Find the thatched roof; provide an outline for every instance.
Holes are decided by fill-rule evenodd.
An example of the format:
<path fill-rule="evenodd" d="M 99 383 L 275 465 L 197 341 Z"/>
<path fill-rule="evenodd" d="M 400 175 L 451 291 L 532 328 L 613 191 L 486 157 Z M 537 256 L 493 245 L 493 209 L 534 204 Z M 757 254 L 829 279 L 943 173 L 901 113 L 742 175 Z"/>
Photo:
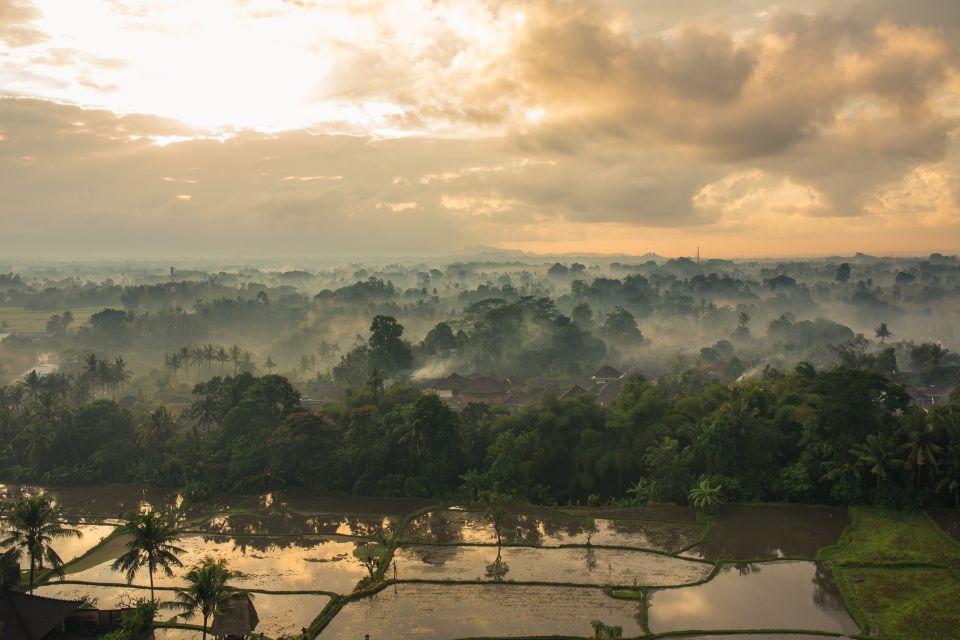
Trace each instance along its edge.
<path fill-rule="evenodd" d="M 224 607 L 222 612 L 215 612 L 211 629 L 212 634 L 216 636 L 233 635 L 240 636 L 252 633 L 259 622 L 258 614 L 249 595 L 244 593 L 232 596 Z"/>

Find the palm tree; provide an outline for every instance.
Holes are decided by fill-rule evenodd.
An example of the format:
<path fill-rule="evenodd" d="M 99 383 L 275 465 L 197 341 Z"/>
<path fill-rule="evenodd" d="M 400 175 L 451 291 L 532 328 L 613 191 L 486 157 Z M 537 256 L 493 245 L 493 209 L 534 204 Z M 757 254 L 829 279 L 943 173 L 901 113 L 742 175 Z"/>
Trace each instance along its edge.
<path fill-rule="evenodd" d="M 933 424 L 927 420 L 927 413 L 921 408 L 913 406 L 905 416 L 903 432 L 907 440 L 903 446 L 905 468 L 914 470 L 916 486 L 919 487 L 922 473 L 924 469 L 929 467 L 935 473 L 939 472 L 938 460 L 943 448 L 937 443 Z"/>
<path fill-rule="evenodd" d="M 156 453 L 155 449 L 162 448 L 173 435 L 176 428 L 176 422 L 165 407 L 160 406 L 149 414 L 138 430 L 137 444 L 150 454 Z"/>
<path fill-rule="evenodd" d="M 206 394 L 203 398 L 193 403 L 190 409 L 190 414 L 197 422 L 197 426 L 201 428 L 205 432 L 218 422 L 219 414 L 219 410 L 216 399 L 212 396 Z"/>
<path fill-rule="evenodd" d="M 41 376 L 36 369 L 32 369 L 23 379 L 20 383 L 27 389 L 27 395 L 32 399 L 36 399 L 36 398 L 43 386 L 43 381 Z"/>
<path fill-rule="evenodd" d="M 220 375 L 223 376 L 223 371 L 224 365 L 230 358 L 230 356 L 224 347 L 219 346 L 216 351 L 215 358 L 220 366 Z"/>
<path fill-rule="evenodd" d="M 41 468 L 54 443 L 54 435 L 52 427 L 46 421 L 36 420 L 29 423 L 22 433 L 27 442 L 25 454 L 27 458 L 34 470 Z"/>
<path fill-rule="evenodd" d="M 113 367 L 112 377 L 114 382 L 117 386 L 117 397 L 123 385 L 132 377 L 131 372 L 126 369 L 126 363 L 122 356 L 118 355 L 115 359 Z"/>
<path fill-rule="evenodd" d="M 903 467 L 905 462 L 895 457 L 896 446 L 891 436 L 885 435 L 872 434 L 865 437 L 865 442 L 857 445 L 849 451 L 855 457 L 856 463 L 860 468 L 867 470 L 876 476 L 876 486 L 879 491 L 882 481 L 888 479 L 891 471 Z"/>
<path fill-rule="evenodd" d="M 203 347 L 198 345 L 191 349 L 191 357 L 192 361 L 196 363 L 197 367 L 197 379 L 200 380 L 202 376 L 201 370 L 202 364 L 205 358 L 205 352 Z"/>
<path fill-rule="evenodd" d="M 99 369 L 99 362 L 97 357 L 93 352 L 84 357 L 84 361 L 85 369 L 84 374 L 91 382 L 93 386 L 94 396 L 96 392 L 96 383 L 98 379 Z"/>
<path fill-rule="evenodd" d="M 165 366 L 169 369 L 173 371 L 175 379 L 175 383 L 178 383 L 178 372 L 181 367 L 181 360 L 179 354 L 175 353 L 171 354 L 165 354 Z"/>
<path fill-rule="evenodd" d="M 206 360 L 208 368 L 208 378 L 212 372 L 212 362 L 216 359 L 217 351 L 216 347 L 212 344 L 208 344 L 203 347 L 204 359 Z"/>
<path fill-rule="evenodd" d="M 237 375 L 238 369 L 243 357 L 243 350 L 239 345 L 235 344 L 229 348 L 229 357 L 230 361 L 234 364 L 234 375 Z"/>
<path fill-rule="evenodd" d="M 33 593 L 35 572 L 38 568 L 43 570 L 45 561 L 57 577 L 63 577 L 63 561 L 51 545 L 56 538 L 81 537 L 80 531 L 64 526 L 59 520 L 59 513 L 50 499 L 43 494 L 35 496 L 28 496 L 19 500 L 8 517 L 5 527 L 7 531 L 4 538 L 0 540 L 0 549 L 12 549 L 18 558 L 25 553 L 30 558 L 29 581 L 29 592 Z"/>
<path fill-rule="evenodd" d="M 81 405 L 85 403 L 90 399 L 91 393 L 90 379 L 85 375 L 81 375 L 79 376 L 73 377 L 70 392 L 71 398 L 74 404 Z"/>
<path fill-rule="evenodd" d="M 151 600 L 155 602 L 154 591 L 154 571 L 159 568 L 168 576 L 173 576 L 172 567 L 182 567 L 177 555 L 186 552 L 173 544 L 180 540 L 171 517 L 152 510 L 133 514 L 126 517 L 123 525 L 118 529 L 118 533 L 129 536 L 128 550 L 116 559 L 112 566 L 112 570 L 124 572 L 129 585 L 139 570 L 146 567 L 149 573 Z"/>
<path fill-rule="evenodd" d="M 723 504 L 722 493 L 722 486 L 719 484 L 714 484 L 707 478 L 701 477 L 697 484 L 692 487 L 689 492 L 688 498 L 693 505 L 698 509 L 708 514 L 713 512 L 716 508 Z"/>
<path fill-rule="evenodd" d="M 110 390 L 112 378 L 112 370 L 109 362 L 105 360 L 99 360 L 97 363 L 97 369 L 96 378 L 100 383 L 104 390 Z"/>
<path fill-rule="evenodd" d="M 192 360 L 193 355 L 191 349 L 185 346 L 179 349 L 178 354 L 183 367 L 185 371 L 185 378 L 189 379 L 189 366 Z"/>
<path fill-rule="evenodd" d="M 934 415 L 940 429 L 945 435 L 945 444 L 940 466 L 939 478 L 936 487 L 937 492 L 945 490 L 953 494 L 956 509 L 960 514 L 960 411 L 955 406 L 950 406 L 937 411 Z"/>
<path fill-rule="evenodd" d="M 189 586 L 175 591 L 178 604 L 184 611 L 180 616 L 187 619 L 197 613 L 202 616 L 203 632 L 202 639 L 206 640 L 209 617 L 224 609 L 230 598 L 243 592 L 227 584 L 230 578 L 235 577 L 235 573 L 228 570 L 225 559 L 215 560 L 208 556 L 191 568 L 185 578 Z"/>

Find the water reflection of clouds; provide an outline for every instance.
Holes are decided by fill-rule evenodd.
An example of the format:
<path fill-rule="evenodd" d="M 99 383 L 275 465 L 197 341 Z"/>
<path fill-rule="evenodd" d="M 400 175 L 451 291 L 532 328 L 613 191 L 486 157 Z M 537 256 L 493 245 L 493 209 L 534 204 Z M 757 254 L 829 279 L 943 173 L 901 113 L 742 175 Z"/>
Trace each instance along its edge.
<path fill-rule="evenodd" d="M 650 599 L 649 617 L 651 632 L 661 632 L 694 629 L 794 628 L 844 633 L 854 633 L 859 629 L 846 610 L 836 586 L 824 565 L 812 562 L 773 562 L 769 563 L 742 563 L 724 566 L 712 580 L 701 585 L 653 592 Z"/>
<path fill-rule="evenodd" d="M 636 520 L 616 521 L 599 517 L 596 521 L 598 531 L 589 538 L 594 545 L 620 546 L 669 551 L 685 547 L 702 534 L 702 525 Z M 404 532 L 403 539 L 412 542 L 430 542 L 448 544 L 491 544 L 496 542 L 496 532 L 492 525 L 484 519 L 481 513 L 458 508 L 430 512 L 413 519 Z M 503 520 L 502 537 L 505 543 L 545 546 L 558 546 L 566 544 L 587 544 L 588 538 L 582 520 L 571 517 L 530 513 L 511 513 Z"/>
<path fill-rule="evenodd" d="M 178 544 L 185 552 L 179 557 L 184 567 L 175 569 L 172 577 L 157 573 L 154 582 L 159 586 L 183 586 L 185 573 L 205 556 L 226 559 L 230 568 L 243 574 L 234 582 L 242 588 L 276 591 L 330 591 L 348 594 L 366 571 L 352 555 L 355 543 L 351 541 L 316 538 L 276 538 L 184 535 Z M 70 579 L 104 583 L 122 581 L 122 576 L 111 569 L 112 559 L 88 569 L 70 575 Z M 144 573 L 135 580 L 137 584 L 145 583 L 148 576 Z"/>
<path fill-rule="evenodd" d="M 603 585 L 678 585 L 691 583 L 705 578 L 712 569 L 711 564 L 687 561 L 652 553 L 614 549 L 503 547 L 501 551 L 502 559 L 510 568 L 509 580 L 528 582 L 554 582 Z M 497 555 L 497 548 L 490 546 L 460 546 L 404 545 L 394 553 L 400 579 L 485 580 L 486 568 Z"/>

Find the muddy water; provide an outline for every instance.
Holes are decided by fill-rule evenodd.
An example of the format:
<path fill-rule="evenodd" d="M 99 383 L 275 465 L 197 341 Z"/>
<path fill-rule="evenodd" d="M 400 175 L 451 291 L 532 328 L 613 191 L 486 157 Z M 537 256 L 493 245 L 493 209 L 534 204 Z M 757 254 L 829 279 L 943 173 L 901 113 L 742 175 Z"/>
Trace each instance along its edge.
<path fill-rule="evenodd" d="M 613 549 L 537 549 L 525 547 L 501 547 L 499 555 L 496 547 L 439 546 L 417 545 L 399 548 L 395 555 L 398 579 L 459 580 L 497 580 L 527 582 L 552 582 L 599 585 L 641 585 L 658 586 L 687 584 L 706 578 L 713 566 L 704 562 L 687 561 L 662 555 L 643 552 Z"/>
<path fill-rule="evenodd" d="M 96 607 L 100 609 L 110 609 L 121 608 L 140 598 L 149 598 L 149 590 L 145 589 L 71 584 L 62 584 L 58 582 L 52 582 L 35 589 L 35 595 L 68 600 L 78 600 L 85 595 L 96 599 Z M 174 595 L 172 591 L 156 591 L 157 598 L 162 602 L 174 601 Z"/>
<path fill-rule="evenodd" d="M 80 525 L 66 525 L 70 528 L 78 530 L 81 534 L 80 538 L 71 537 L 59 538 L 54 539 L 52 545 L 53 550 L 59 555 L 62 561 L 66 563 L 84 554 L 98 544 L 105 538 L 115 531 L 115 527 L 106 525 L 96 525 L 82 524 Z M 20 561 L 20 566 L 25 569 L 29 568 L 29 558 L 24 554 Z"/>
<path fill-rule="evenodd" d="M 147 504 L 162 508 L 177 505 L 177 494 L 168 490 L 135 485 L 111 484 L 88 486 L 56 487 L 11 484 L 5 486 L 5 491 L 11 498 L 25 493 L 33 495 L 44 492 L 51 497 L 67 518 L 118 518 L 139 508 L 141 504 Z"/>
<path fill-rule="evenodd" d="M 614 520 L 599 518 L 595 520 L 598 532 L 589 537 L 592 544 L 643 548 L 669 552 L 685 547 L 697 539 L 702 533 L 702 525 L 638 520 Z M 445 509 L 431 512 L 410 520 L 401 539 L 413 542 L 429 542 L 445 544 L 468 543 L 496 543 L 496 530 L 479 512 L 457 509 Z M 500 532 L 504 542 L 545 546 L 558 546 L 564 544 L 586 544 L 588 539 L 583 520 L 551 513 L 512 513 L 507 516 Z"/>
<path fill-rule="evenodd" d="M 590 536 L 585 532 L 582 522 L 572 521 L 565 521 L 568 526 L 564 528 L 550 526 L 557 521 L 548 519 L 544 521 L 543 546 L 563 544 L 586 544 L 589 540 L 594 545 L 622 546 L 670 552 L 686 547 L 697 540 L 703 533 L 703 526 L 674 523 L 633 520 L 612 520 L 599 518 L 594 520 L 598 531 Z"/>
<path fill-rule="evenodd" d="M 221 512 L 233 507 L 254 508 L 262 506 L 263 496 L 244 496 L 222 495 L 206 501 L 191 502 L 186 500 L 174 490 L 133 484 L 107 484 L 63 487 L 14 484 L 0 484 L 0 498 L 14 498 L 25 493 L 32 495 L 44 493 L 50 496 L 61 510 L 65 518 L 73 521 L 117 519 L 144 506 L 148 506 L 161 510 L 178 510 L 186 517 L 190 518 L 205 514 Z"/>
<path fill-rule="evenodd" d="M 351 602 L 344 607 L 320 636 L 321 640 L 358 640 L 368 633 L 372 640 L 450 640 L 467 637 L 562 635 L 588 636 L 592 634 L 590 620 L 599 619 L 608 624 L 622 626 L 625 638 L 642 635 L 639 603 L 609 598 L 600 589 L 503 585 L 466 585 L 446 586 L 422 584 L 401 584 L 386 588 L 372 597 Z"/>
<path fill-rule="evenodd" d="M 736 506 L 724 506 L 714 527 L 699 550 L 709 560 L 726 559 L 747 560 L 784 557 L 796 557 L 813 558 L 819 548 L 836 542 L 843 530 L 850 522 L 846 510 L 832 507 L 792 505 L 760 506 Z"/>
<path fill-rule="evenodd" d="M 309 625 L 329 602 L 328 596 L 307 594 L 289 594 L 283 595 L 254 593 L 252 598 L 260 620 L 256 630 L 276 638 L 281 635 L 291 636 L 299 633 L 302 627 Z M 88 596 L 96 598 L 98 608 L 111 609 L 129 605 L 132 600 L 149 597 L 149 590 L 143 589 L 53 583 L 36 589 L 36 595 L 70 600 Z M 188 638 L 192 640 L 198 637 L 197 631 L 172 631 L 163 635 L 157 634 L 158 639 Z M 175 592 L 171 590 L 157 590 L 157 598 L 163 603 L 175 602 Z M 162 607 L 159 616 L 159 620 L 172 621 L 178 610 Z M 198 624 L 202 621 L 198 615 L 188 619 L 176 618 L 178 622 Z"/>
<path fill-rule="evenodd" d="M 243 575 L 232 581 L 236 586 L 247 589 L 261 589 L 271 591 L 331 591 L 348 594 L 367 570 L 351 555 L 357 544 L 349 541 L 314 538 L 236 538 L 187 534 L 176 544 L 186 552 L 179 556 L 184 567 L 175 569 L 172 577 L 157 573 L 154 578 L 156 586 L 182 586 L 184 576 L 190 567 L 206 556 L 226 559 L 230 570 L 240 571 Z M 99 564 L 79 570 L 68 569 L 70 579 L 102 583 L 122 583 L 126 578 L 111 569 L 112 559 L 107 559 Z M 135 585 L 148 584 L 148 575 L 143 572 L 135 578 Z"/>
<path fill-rule="evenodd" d="M 389 539 L 400 522 L 400 517 L 394 516 L 335 514 L 306 515 L 286 510 L 272 510 L 268 512 L 255 511 L 242 513 L 219 515 L 193 528 L 201 531 L 220 534 L 247 535 L 272 535 L 276 536 L 289 535 L 335 535 L 365 537 L 381 540 Z"/>
<path fill-rule="evenodd" d="M 822 563 L 784 561 L 780 562 L 726 565 L 713 580 L 698 586 L 652 592 L 650 597 L 649 620 L 650 630 L 655 633 L 691 629 L 797 629 L 852 633 L 859 629 L 848 613 L 830 572 Z"/>
<path fill-rule="evenodd" d="M 941 528 L 956 540 L 960 542 L 960 513 L 955 510 L 945 509 L 933 509 L 928 512 Z"/>

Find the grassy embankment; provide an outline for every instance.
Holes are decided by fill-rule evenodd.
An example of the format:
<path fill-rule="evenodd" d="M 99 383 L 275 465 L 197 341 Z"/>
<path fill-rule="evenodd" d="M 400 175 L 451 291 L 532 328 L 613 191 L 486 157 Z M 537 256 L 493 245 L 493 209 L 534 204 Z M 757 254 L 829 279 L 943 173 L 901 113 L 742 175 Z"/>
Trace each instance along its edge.
<path fill-rule="evenodd" d="M 838 542 L 821 550 L 818 557 L 833 562 L 834 575 L 848 608 L 866 635 L 894 640 L 955 640 L 960 637 L 960 545 L 941 529 L 922 511 L 903 512 L 865 508 L 851 508 L 852 524 L 846 529 Z"/>

